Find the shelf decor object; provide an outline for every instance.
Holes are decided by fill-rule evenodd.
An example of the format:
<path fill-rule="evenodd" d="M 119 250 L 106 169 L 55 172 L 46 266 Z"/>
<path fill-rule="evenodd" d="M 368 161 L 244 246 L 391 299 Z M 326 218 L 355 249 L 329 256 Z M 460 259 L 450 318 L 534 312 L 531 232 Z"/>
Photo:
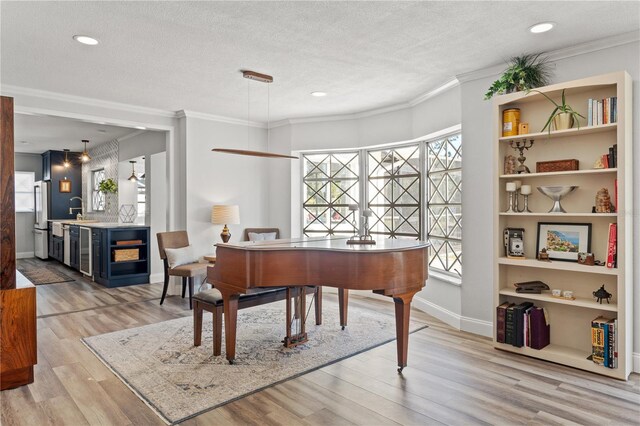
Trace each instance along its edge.
<path fill-rule="evenodd" d="M 547 361 L 627 381 L 633 365 L 633 303 L 633 194 L 638 190 L 633 188 L 633 113 L 632 108 L 633 80 L 627 72 L 621 71 L 542 87 L 526 92 L 511 93 L 493 97 L 493 237 L 494 348 Z M 608 362 L 599 362 L 592 345 L 592 326 L 597 318 L 607 318 L 609 336 L 613 335 L 617 351 L 610 350 Z M 535 331 L 530 316 L 510 327 L 511 340 L 505 332 L 509 310 L 520 321 L 523 315 L 544 312 L 549 329 L 548 344 L 543 346 L 529 340 Z M 581 121 L 577 127 L 557 131 L 549 121 L 551 109 L 549 99 L 571 107 Z M 535 148 L 527 151 L 527 161 L 537 166 L 534 174 L 506 167 L 505 157 L 514 153 L 515 141 L 519 141 L 523 153 L 522 142 L 535 139 Z M 533 129 L 545 131 L 503 137 L 503 110 L 519 108 L 523 120 Z M 508 258 L 504 231 L 508 229 L 522 229 L 523 257 Z M 539 295 L 516 291 L 514 283 L 542 281 L 552 289 L 561 290 L 559 298 L 544 290 Z M 616 99 L 612 120 L 594 120 L 594 101 Z M 617 147 L 617 162 L 607 164 L 610 168 L 592 169 L 593 160 L 610 151 L 613 146 Z M 546 189 L 540 191 L 553 199 L 555 208 L 550 212 L 546 197 L 529 197 L 524 209 L 520 197 L 528 192 L 526 187 Z M 593 292 L 604 285 L 609 295 L 599 303 Z M 596 203 L 602 212 L 607 210 L 607 197 L 604 188 L 609 194 L 609 212 L 596 213 L 594 202 L 596 194 L 601 191 Z M 617 241 L 617 247 L 611 259 L 610 241 Z M 544 247 L 549 259 L 537 258 Z M 582 121 L 582 116 L 592 117 L 590 121 Z M 587 165 L 587 169 L 579 169 L 579 164 Z M 526 331 L 520 324 L 528 324 Z"/>
<path fill-rule="evenodd" d="M 567 213 L 562 207 L 560 203 L 561 199 L 579 187 L 577 186 L 541 186 L 537 188 L 542 194 L 548 197 L 553 201 L 553 205 L 549 212 L 550 213 Z"/>
<path fill-rule="evenodd" d="M 523 173 L 530 173 L 530 169 L 524 165 L 526 158 L 524 155 L 524 150 L 529 150 L 534 144 L 534 140 L 530 139 L 528 143 L 526 138 L 523 138 L 522 141 L 518 140 L 511 140 L 510 145 L 514 150 L 519 151 L 519 155 L 518 159 L 519 163 L 520 163 L 516 169 L 516 173 L 520 174 Z"/>
<path fill-rule="evenodd" d="M 134 223 L 137 213 L 135 206 L 131 204 L 122 204 L 119 210 L 119 217 L 122 223 Z"/>

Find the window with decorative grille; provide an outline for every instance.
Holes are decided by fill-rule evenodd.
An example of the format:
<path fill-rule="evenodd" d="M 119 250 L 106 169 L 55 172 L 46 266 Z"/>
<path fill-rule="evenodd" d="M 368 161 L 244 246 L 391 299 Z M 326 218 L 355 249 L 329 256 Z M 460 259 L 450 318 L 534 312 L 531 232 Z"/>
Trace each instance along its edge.
<path fill-rule="evenodd" d="M 421 213 L 420 188 L 421 184 L 420 165 L 420 147 L 418 143 L 406 146 L 387 148 L 367 151 L 368 169 L 368 197 L 367 204 L 373 215 L 369 220 L 370 234 L 375 235 L 383 235 L 392 238 L 408 238 L 419 239 L 421 235 Z"/>
<path fill-rule="evenodd" d="M 350 235 L 357 231 L 357 218 L 354 219 L 349 210 L 349 204 L 358 204 L 360 195 L 359 186 L 359 174 L 360 160 L 358 152 L 335 152 L 333 153 L 312 153 L 303 155 L 303 232 L 305 236 Z"/>
<path fill-rule="evenodd" d="M 105 179 L 105 169 L 98 169 L 91 172 L 92 182 L 92 211 L 105 211 L 105 194 L 99 190 L 99 183 Z"/>
<path fill-rule="evenodd" d="M 35 172 L 26 172 L 16 171 L 14 176 L 15 192 L 15 212 L 34 212 L 34 186 Z"/>
<path fill-rule="evenodd" d="M 426 142 L 427 198 L 427 237 L 431 243 L 429 259 L 429 267 L 445 272 L 462 276 L 462 147 L 461 133 Z"/>

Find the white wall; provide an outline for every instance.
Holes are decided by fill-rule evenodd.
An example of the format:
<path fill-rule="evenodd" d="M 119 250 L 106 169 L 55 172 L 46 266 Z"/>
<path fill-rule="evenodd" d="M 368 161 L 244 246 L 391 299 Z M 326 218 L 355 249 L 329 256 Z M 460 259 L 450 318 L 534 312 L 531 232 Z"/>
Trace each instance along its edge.
<path fill-rule="evenodd" d="M 34 257 L 34 240 L 33 227 L 35 218 L 33 212 L 16 212 L 15 233 L 16 231 L 16 253 L 18 257 Z M 35 181 L 42 180 L 42 159 L 41 155 L 37 154 L 15 153 L 15 171 L 31 172 L 35 172 Z"/>
<path fill-rule="evenodd" d="M 161 281 L 163 276 L 163 264 L 159 257 L 158 247 L 156 233 L 167 230 L 167 218 L 166 214 L 167 200 L 167 195 L 166 186 L 162 184 L 163 180 L 163 172 L 166 171 L 166 152 L 161 152 L 147 157 L 148 163 L 146 183 L 147 183 L 147 194 L 150 205 L 150 233 L 151 245 L 150 249 L 151 255 L 151 274 L 150 281 L 153 282 Z"/>
<path fill-rule="evenodd" d="M 143 132 L 134 136 L 119 139 L 119 161 L 126 161 L 140 157 L 166 151 L 166 132 L 160 131 L 143 131 Z"/>
<path fill-rule="evenodd" d="M 230 241 L 241 241 L 243 228 L 269 226 L 268 171 L 278 160 L 210 152 L 213 147 L 258 150 L 266 150 L 266 130 L 257 128 L 251 128 L 251 141 L 247 147 L 247 126 L 217 122 L 198 118 L 186 117 L 186 228 L 189 234 L 190 242 L 201 255 L 213 253 L 215 244 L 221 242 L 220 235 L 223 225 L 215 225 L 210 222 L 211 209 L 214 204 L 238 204 L 240 209 L 240 225 L 229 225 L 232 236 Z"/>

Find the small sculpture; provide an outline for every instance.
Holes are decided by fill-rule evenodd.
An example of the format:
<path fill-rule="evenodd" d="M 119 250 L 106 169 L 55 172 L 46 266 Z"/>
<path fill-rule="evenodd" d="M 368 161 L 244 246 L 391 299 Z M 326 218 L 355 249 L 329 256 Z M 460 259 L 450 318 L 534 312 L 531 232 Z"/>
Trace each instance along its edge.
<path fill-rule="evenodd" d="M 595 209 L 596 213 L 612 213 L 611 203 L 611 199 L 608 190 L 605 188 L 601 188 L 597 193 L 595 199 Z"/>
<path fill-rule="evenodd" d="M 546 248 L 542 248 L 538 255 L 538 260 L 541 261 L 550 261 L 549 259 L 549 255 Z"/>
<path fill-rule="evenodd" d="M 595 162 L 593 166 L 594 169 L 601 169 L 605 168 L 605 167 L 601 159 L 602 158 L 598 158 Z"/>
<path fill-rule="evenodd" d="M 602 300 L 606 298 L 608 304 L 609 303 L 612 296 L 612 294 L 606 291 L 604 287 L 604 285 L 603 285 L 597 290 L 592 293 L 599 303 L 602 304 Z"/>
<path fill-rule="evenodd" d="M 515 174 L 516 168 L 516 157 L 513 155 L 506 155 L 504 161 L 504 174 L 507 175 Z"/>
<path fill-rule="evenodd" d="M 595 261 L 593 253 L 581 252 L 578 253 L 578 258 L 577 260 L 579 264 L 581 264 L 589 266 L 593 266 L 595 265 Z"/>

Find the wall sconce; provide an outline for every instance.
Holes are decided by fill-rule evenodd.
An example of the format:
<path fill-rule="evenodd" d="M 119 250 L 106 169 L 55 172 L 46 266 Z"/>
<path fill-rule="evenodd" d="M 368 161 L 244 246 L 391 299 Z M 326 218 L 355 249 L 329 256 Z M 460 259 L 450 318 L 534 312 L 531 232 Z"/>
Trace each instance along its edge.
<path fill-rule="evenodd" d="M 70 180 L 65 176 L 64 179 L 60 180 L 59 183 L 59 192 L 62 193 L 70 193 L 72 190 L 72 181 Z"/>

